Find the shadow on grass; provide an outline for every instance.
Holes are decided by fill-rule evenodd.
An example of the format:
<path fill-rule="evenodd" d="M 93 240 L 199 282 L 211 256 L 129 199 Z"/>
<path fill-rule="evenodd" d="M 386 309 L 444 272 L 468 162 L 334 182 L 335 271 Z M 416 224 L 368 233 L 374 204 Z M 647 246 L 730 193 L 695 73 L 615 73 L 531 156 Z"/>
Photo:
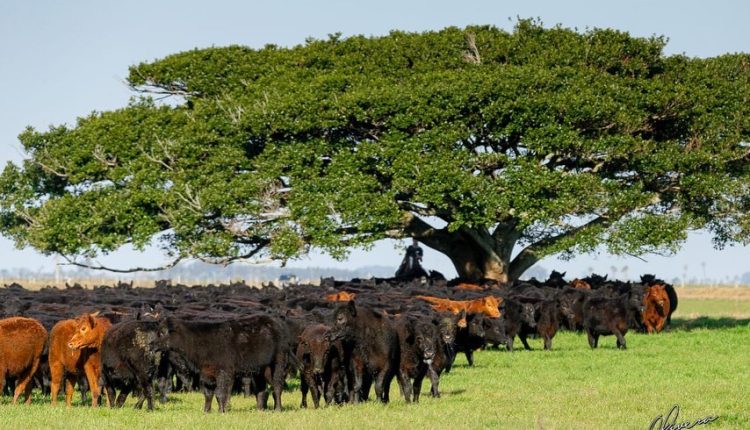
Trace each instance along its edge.
<path fill-rule="evenodd" d="M 698 329 L 721 329 L 739 327 L 744 327 L 750 325 L 750 319 L 739 319 L 728 317 L 699 317 L 697 318 L 674 318 L 672 321 L 672 326 L 671 330 L 678 331 L 690 331 Z"/>

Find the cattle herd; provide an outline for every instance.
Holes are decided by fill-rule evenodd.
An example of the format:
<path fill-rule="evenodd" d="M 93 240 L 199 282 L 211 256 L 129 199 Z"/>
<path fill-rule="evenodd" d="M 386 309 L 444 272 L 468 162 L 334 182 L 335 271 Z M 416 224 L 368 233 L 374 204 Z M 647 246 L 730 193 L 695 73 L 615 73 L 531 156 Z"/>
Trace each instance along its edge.
<path fill-rule="evenodd" d="M 342 281 L 323 279 L 320 285 L 252 288 L 244 284 L 190 287 L 159 280 L 153 288 L 133 288 L 131 283 L 85 289 L 78 286 L 30 291 L 15 283 L 0 289 L 0 391 L 28 401 L 35 386 L 55 404 L 63 381 L 67 405 L 71 404 L 76 383 L 84 399 L 90 393 L 92 407 L 103 401 L 113 407 L 121 407 L 131 392 L 138 396 L 135 407 L 153 409 L 155 393 L 165 402 L 170 391 L 200 390 L 205 396 L 204 412 L 211 411 L 214 396 L 221 412 L 226 411 L 233 391 L 255 397 L 259 409 L 267 408 L 270 394 L 275 410 L 281 410 L 281 398 L 288 377 L 299 375 L 303 408 L 309 391 L 314 405 L 367 401 L 372 387 L 378 400 L 387 402 L 394 377 L 406 402 L 419 401 L 423 379 L 429 378 L 432 396 L 440 397 L 440 376 L 449 373 L 458 353 L 463 353 L 471 366 L 475 349 L 502 346 L 512 352 L 516 336 L 528 350 L 528 337 L 540 337 L 548 350 L 558 329 L 585 331 L 591 348 L 597 348 L 600 335 L 615 335 L 618 348 L 626 349 L 625 335 L 629 328 L 653 333 L 667 329 L 678 299 L 672 286 L 647 274 L 638 283 L 611 281 L 596 275 L 567 282 L 562 274 L 554 272 L 547 281 L 519 281 L 510 285 L 474 284 L 424 278 L 411 280 L 377 279 Z"/>

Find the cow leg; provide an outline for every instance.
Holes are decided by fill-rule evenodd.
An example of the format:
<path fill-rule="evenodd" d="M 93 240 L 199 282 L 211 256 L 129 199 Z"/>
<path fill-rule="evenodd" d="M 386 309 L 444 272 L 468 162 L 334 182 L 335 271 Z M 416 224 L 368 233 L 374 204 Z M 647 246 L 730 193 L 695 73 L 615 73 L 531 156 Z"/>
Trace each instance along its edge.
<path fill-rule="evenodd" d="M 519 337 L 526 350 L 532 350 L 527 341 L 527 337 L 526 334 L 521 334 L 519 333 L 518 337 Z"/>
<path fill-rule="evenodd" d="M 98 407 L 98 401 L 100 394 L 98 383 L 99 376 L 94 364 L 91 359 L 84 364 L 84 368 L 85 376 L 89 386 L 91 392 L 92 402 L 92 407 L 94 408 Z"/>
<path fill-rule="evenodd" d="M 65 394 L 66 404 L 68 407 L 72 406 L 72 402 L 74 391 L 76 380 L 76 376 L 71 374 L 65 374 Z"/>
<path fill-rule="evenodd" d="M 429 368 L 429 372 L 431 383 L 431 393 L 432 397 L 436 398 L 440 398 L 439 385 L 439 374 L 431 365 Z"/>
<path fill-rule="evenodd" d="M 513 348 L 515 335 L 511 336 L 510 334 L 506 343 L 506 348 L 509 352 L 513 352 Z"/>
<path fill-rule="evenodd" d="M 355 368 L 353 374 L 353 384 L 352 389 L 350 395 L 350 400 L 354 403 L 358 403 L 363 400 L 362 397 L 362 389 L 364 384 L 363 377 L 363 373 L 361 369 Z"/>
<path fill-rule="evenodd" d="M 410 379 L 405 368 L 400 368 L 397 377 L 399 385 L 400 390 L 405 399 L 406 403 L 410 403 L 412 400 L 413 393 Z M 376 393 L 379 387 L 376 384 Z"/>
<path fill-rule="evenodd" d="M 618 331 L 615 331 L 614 335 L 615 334 L 617 338 L 617 347 L 622 349 L 626 349 L 626 342 L 624 337 L 622 333 Z"/>
<path fill-rule="evenodd" d="M 78 386 L 81 396 L 81 402 L 82 404 L 86 404 L 88 402 L 87 398 L 88 384 L 85 374 L 79 374 L 76 382 L 77 382 Z"/>
<path fill-rule="evenodd" d="M 14 394 L 13 399 L 13 404 L 16 404 L 18 399 L 23 392 L 25 395 L 24 403 L 30 404 L 31 398 L 30 399 L 31 390 L 31 386 L 30 382 L 39 364 L 39 358 L 36 358 L 33 362 L 31 367 L 27 371 L 22 373 L 17 379 L 17 383 Z"/>
<path fill-rule="evenodd" d="M 308 375 L 304 372 L 301 376 L 300 387 L 302 398 L 300 407 L 303 408 L 307 408 L 307 395 L 309 387 L 308 379 Z"/>
<path fill-rule="evenodd" d="M 256 409 L 260 410 L 264 410 L 267 409 L 268 399 L 268 393 L 265 388 L 264 389 L 256 393 Z"/>
<path fill-rule="evenodd" d="M 281 398 L 284 388 L 287 364 L 285 359 L 282 357 L 277 359 L 276 364 L 273 368 L 267 368 L 266 370 L 267 378 L 272 387 L 274 400 L 274 411 L 282 411 L 282 403 Z M 318 392 L 318 400 L 313 399 L 316 408 L 319 406 L 319 394 Z M 316 384 L 314 380 L 312 384 Z M 316 388 L 316 385 L 312 386 Z"/>
<path fill-rule="evenodd" d="M 57 398 L 64 376 L 64 371 L 63 367 L 61 363 L 57 363 L 50 366 L 50 389 L 51 403 L 53 406 L 57 404 Z"/>
<path fill-rule="evenodd" d="M 422 383 L 425 375 L 425 371 L 419 371 L 416 376 L 413 383 L 413 399 L 414 403 L 418 403 L 421 392 Z"/>
<path fill-rule="evenodd" d="M 552 344 L 552 338 L 548 336 L 545 336 L 544 339 L 544 349 L 547 350 L 551 350 Z"/>
<path fill-rule="evenodd" d="M 465 353 L 469 367 L 473 367 L 474 365 L 473 354 L 473 350 L 469 349 L 465 351 Z"/>
<path fill-rule="evenodd" d="M 592 349 L 596 348 L 596 342 L 594 339 L 594 334 L 590 332 L 592 331 L 590 330 L 586 330 L 586 336 L 588 337 L 589 341 L 589 345 L 591 348 Z"/>
<path fill-rule="evenodd" d="M 396 376 L 396 372 L 390 368 L 383 379 L 383 403 L 387 403 L 391 401 L 391 383 Z"/>
<path fill-rule="evenodd" d="M 320 387 L 314 380 L 311 386 L 311 393 L 313 401 L 314 406 L 316 409 L 319 408 L 320 403 L 321 391 Z"/>
<path fill-rule="evenodd" d="M 116 399 L 115 394 L 115 390 L 107 384 L 104 389 L 106 394 L 107 399 L 107 403 L 110 408 L 114 408 Z"/>
<path fill-rule="evenodd" d="M 135 404 L 134 405 L 134 409 L 138 409 L 138 410 L 142 409 L 143 404 L 146 398 L 145 394 L 142 388 L 140 390 L 139 388 L 138 398 Z"/>
<path fill-rule="evenodd" d="M 115 406 L 118 408 L 122 408 L 128 396 L 132 389 L 132 388 L 128 383 L 128 385 L 122 388 L 119 394 L 116 399 Z"/>
<path fill-rule="evenodd" d="M 204 395 L 204 409 L 203 407 L 205 413 L 210 413 L 211 411 L 215 388 L 209 386 L 208 382 L 201 382 L 201 389 Z"/>
<path fill-rule="evenodd" d="M 385 403 L 383 396 L 383 387 L 386 375 L 385 370 L 381 370 L 375 378 L 375 397 L 380 401 Z"/>
<path fill-rule="evenodd" d="M 217 381 L 215 392 L 217 401 L 219 408 L 219 413 L 226 413 L 228 403 L 231 395 L 231 391 L 233 383 L 233 372 L 227 372 L 223 371 L 218 374 Z"/>
<path fill-rule="evenodd" d="M 1 397 L 4 393 L 6 379 L 4 371 L 0 371 L 0 395 Z"/>

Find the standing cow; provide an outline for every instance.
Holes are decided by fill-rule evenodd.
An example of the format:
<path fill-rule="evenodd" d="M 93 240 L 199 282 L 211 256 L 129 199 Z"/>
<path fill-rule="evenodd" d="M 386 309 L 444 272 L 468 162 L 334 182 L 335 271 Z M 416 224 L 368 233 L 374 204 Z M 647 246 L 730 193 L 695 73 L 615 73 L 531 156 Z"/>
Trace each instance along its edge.
<path fill-rule="evenodd" d="M 59 391 L 63 378 L 65 378 L 66 404 L 72 406 L 73 389 L 77 378 L 84 373 L 92 395 L 92 407 L 97 407 L 100 393 L 99 380 L 101 373 L 100 349 L 106 332 L 112 325 L 108 318 L 98 317 L 98 313 L 86 314 L 73 320 L 63 320 L 54 325 L 50 334 L 49 361 L 51 380 L 51 394 L 52 404 L 56 405 Z"/>
<path fill-rule="evenodd" d="M 341 339 L 345 350 L 345 356 L 349 357 L 347 365 L 352 384 L 349 400 L 355 403 L 368 399 L 370 386 L 374 381 L 376 396 L 382 402 L 386 404 L 389 400 L 390 385 L 398 370 L 400 353 L 398 336 L 391 322 L 383 315 L 369 308 L 358 307 L 353 300 L 338 306 L 334 313 L 332 329 L 332 339 Z"/>
<path fill-rule="evenodd" d="M 24 393 L 26 404 L 30 403 L 31 386 L 30 382 L 39 366 L 47 337 L 47 332 L 39 322 L 30 318 L 15 317 L 0 320 L 0 394 L 2 392 L 6 376 L 18 378 L 12 402 L 16 404 L 20 394 Z"/>
<path fill-rule="evenodd" d="M 201 388 L 204 395 L 204 412 L 210 412 L 214 395 L 216 397 L 220 412 L 225 412 L 228 405 L 232 387 L 236 377 L 251 378 L 255 388 L 256 400 L 259 409 L 267 408 L 266 383 L 272 386 L 275 410 L 281 410 L 281 396 L 285 380 L 286 369 L 290 353 L 287 327 L 277 319 L 264 315 L 254 315 L 238 320 L 221 322 L 187 321 L 169 317 L 160 322 L 160 341 L 168 352 L 170 361 L 179 368 L 187 366 L 188 370 L 199 374 Z"/>

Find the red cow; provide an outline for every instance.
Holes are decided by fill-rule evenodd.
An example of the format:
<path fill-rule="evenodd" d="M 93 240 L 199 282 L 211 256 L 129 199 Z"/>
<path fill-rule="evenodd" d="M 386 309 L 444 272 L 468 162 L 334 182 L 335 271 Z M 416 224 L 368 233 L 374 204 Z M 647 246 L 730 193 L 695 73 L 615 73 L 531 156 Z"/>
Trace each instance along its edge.
<path fill-rule="evenodd" d="M 105 331 L 111 327 L 111 323 L 107 318 L 97 317 L 98 313 L 86 314 L 74 320 L 64 320 L 57 323 L 53 328 L 50 335 L 49 360 L 51 379 L 51 396 L 53 405 L 57 404 L 57 397 L 64 375 L 66 384 L 66 404 L 71 407 L 74 384 L 78 376 L 82 373 L 86 376 L 92 395 L 92 407 L 97 407 L 101 390 L 98 383 L 101 370 L 100 350 Z"/>
<path fill-rule="evenodd" d="M 502 298 L 497 298 L 493 296 L 487 296 L 479 299 L 462 301 L 457 301 L 435 297 L 418 295 L 417 298 L 430 302 L 436 311 L 449 311 L 454 314 L 458 314 L 463 309 L 467 314 L 482 313 L 491 318 L 499 318 L 501 315 L 499 309 Z"/>
<path fill-rule="evenodd" d="M 657 284 L 649 287 L 644 297 L 643 302 L 645 309 L 642 315 L 642 320 L 648 333 L 661 332 L 665 324 L 666 319 L 670 312 L 670 300 L 664 284 Z"/>
<path fill-rule="evenodd" d="M 47 332 L 39 322 L 33 319 L 18 317 L 14 317 L 0 320 L 0 393 L 2 393 L 6 376 L 18 378 L 12 402 L 16 404 L 20 394 L 24 393 L 26 404 L 30 403 L 31 386 L 30 382 L 40 363 L 42 353 L 46 342 Z"/>
<path fill-rule="evenodd" d="M 350 293 L 345 291 L 341 291 L 333 294 L 329 294 L 325 296 L 326 301 L 335 302 L 345 302 L 354 300 L 356 296 L 356 293 Z"/>

